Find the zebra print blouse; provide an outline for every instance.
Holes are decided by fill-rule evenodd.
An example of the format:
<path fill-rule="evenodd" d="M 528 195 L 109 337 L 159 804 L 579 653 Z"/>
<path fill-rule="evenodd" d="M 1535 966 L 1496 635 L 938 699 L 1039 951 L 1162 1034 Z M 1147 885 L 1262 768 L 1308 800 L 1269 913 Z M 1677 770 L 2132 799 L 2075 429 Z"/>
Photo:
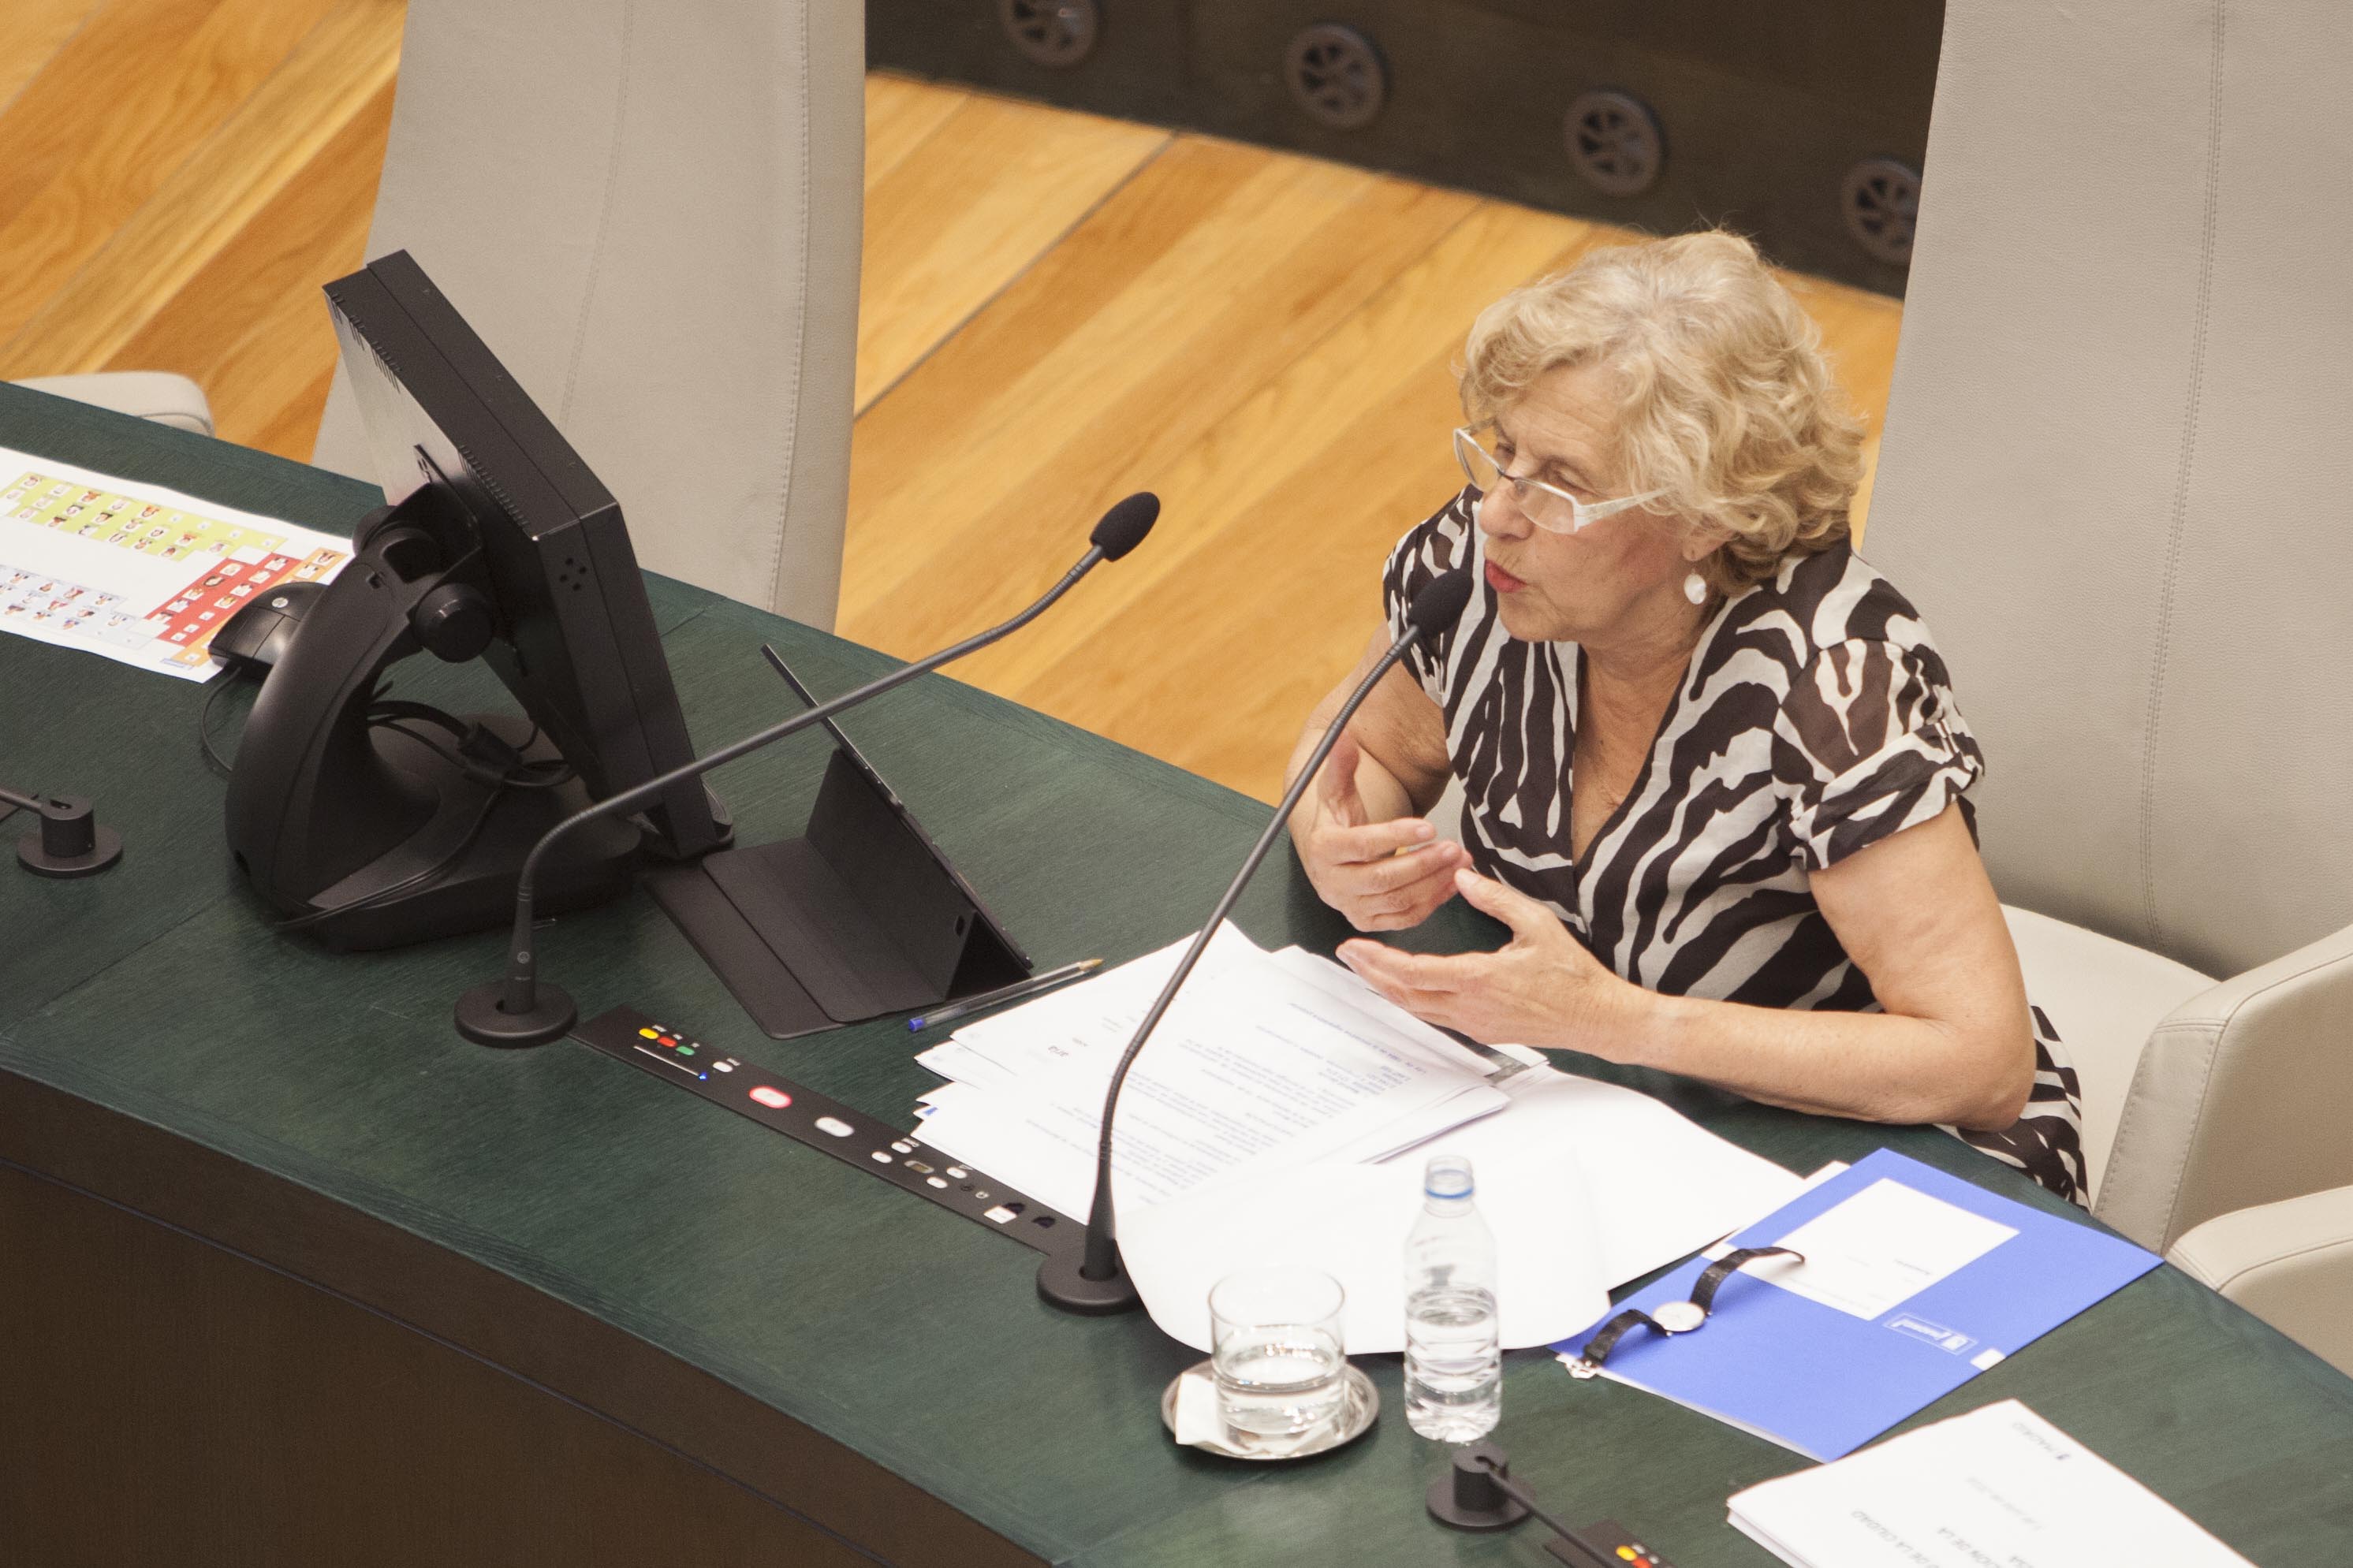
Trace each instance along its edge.
<path fill-rule="evenodd" d="M 1546 903 L 1619 975 L 1660 992 L 1783 1008 L 1875 1010 L 1879 1003 L 1812 899 L 1808 875 L 1904 828 L 1934 819 L 1983 773 L 1981 751 L 1954 706 L 1946 667 L 1909 602 L 1846 546 L 1785 563 L 1776 579 L 1726 601 L 1708 622 L 1644 767 L 1628 797 L 1596 833 L 1580 868 L 1570 855 L 1570 799 L 1581 652 L 1573 643 L 1517 641 L 1504 629 L 1495 591 L 1483 584 L 1456 628 L 1409 655 L 1411 668 L 1444 715 L 1453 775 L 1465 792 L 1461 835 L 1479 869 Z M 2024 1116 L 1994 1133 L 1945 1129 L 2072 1201 L 2083 1202 L 2078 1084 L 2048 1017 L 2035 1007 L 2036 1081 Z M 1403 538 L 1386 565 L 1383 594 L 1393 635 L 1403 635 L 1405 608 L 1428 580 L 1457 565 L 1483 566 L 1469 490 Z"/>

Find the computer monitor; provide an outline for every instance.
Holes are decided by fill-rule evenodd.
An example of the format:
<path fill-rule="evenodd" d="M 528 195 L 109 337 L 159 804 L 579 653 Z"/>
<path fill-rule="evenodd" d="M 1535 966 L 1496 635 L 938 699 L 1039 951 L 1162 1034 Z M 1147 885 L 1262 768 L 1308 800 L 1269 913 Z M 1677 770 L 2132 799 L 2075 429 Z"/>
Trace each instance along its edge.
<path fill-rule="evenodd" d="M 512 913 L 516 869 L 533 841 L 565 815 L 692 760 L 693 752 L 619 505 L 410 256 L 397 251 L 325 289 L 386 504 L 354 533 L 354 557 L 306 615 L 253 706 L 230 783 L 227 824 L 237 864 L 273 911 L 338 947 L 378 947 L 497 925 Z M 675 785 L 634 829 L 570 835 L 563 861 L 540 875 L 541 908 L 576 906 L 621 891 L 641 847 L 672 859 L 693 858 L 728 842 L 725 815 L 699 781 Z M 410 712 L 387 719 L 379 683 L 397 660 L 427 649 L 453 661 L 481 656 L 522 706 L 523 716 L 469 715 L 454 729 Z"/>

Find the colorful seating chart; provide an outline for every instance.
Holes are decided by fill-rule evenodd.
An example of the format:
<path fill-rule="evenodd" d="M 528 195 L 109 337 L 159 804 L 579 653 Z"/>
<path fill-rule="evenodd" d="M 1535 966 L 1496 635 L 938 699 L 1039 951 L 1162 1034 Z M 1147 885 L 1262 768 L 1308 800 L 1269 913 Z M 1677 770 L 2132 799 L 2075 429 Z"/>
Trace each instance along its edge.
<path fill-rule="evenodd" d="M 208 653 L 211 637 L 249 598 L 289 580 L 330 581 L 349 557 L 349 542 L 340 538 L 0 448 L 0 629 L 191 679 L 205 679 L 216 671 Z"/>

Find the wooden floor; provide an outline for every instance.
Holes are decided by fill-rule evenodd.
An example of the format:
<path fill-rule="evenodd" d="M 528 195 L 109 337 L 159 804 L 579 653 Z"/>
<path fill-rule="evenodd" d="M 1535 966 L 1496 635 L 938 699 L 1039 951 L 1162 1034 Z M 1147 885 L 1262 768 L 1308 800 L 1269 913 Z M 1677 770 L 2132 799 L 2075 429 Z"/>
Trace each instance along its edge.
<path fill-rule="evenodd" d="M 1389 543 L 1459 486 L 1445 439 L 1457 416 L 1450 367 L 1472 314 L 1508 288 L 1631 236 L 1607 227 L 1293 155 L 877 75 L 868 88 L 867 205 L 850 503 L 839 630 L 904 656 L 928 650 L 1022 604 L 1068 564 L 1094 515 L 1130 489 L 1155 489 L 1167 508 L 1152 542 L 1020 636 L 963 664 L 963 678 L 1269 799 L 1302 716 L 1350 662 L 1374 624 L 1376 571 Z M 359 264 L 390 113 L 404 0 L 0 0 L 0 378 L 125 367 L 180 370 L 206 385 L 224 437 L 306 458 L 334 364 L 319 285 Z M 1900 304 L 1838 285 L 1790 277 L 1875 430 L 1892 368 Z"/>

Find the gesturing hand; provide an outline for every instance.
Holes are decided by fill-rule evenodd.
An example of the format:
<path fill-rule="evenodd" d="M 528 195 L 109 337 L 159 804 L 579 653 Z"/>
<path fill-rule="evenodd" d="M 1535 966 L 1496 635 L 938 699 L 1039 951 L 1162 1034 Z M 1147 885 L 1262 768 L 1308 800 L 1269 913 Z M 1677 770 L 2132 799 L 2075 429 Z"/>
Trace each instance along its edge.
<path fill-rule="evenodd" d="M 1454 895 L 1453 871 L 1470 862 L 1462 846 L 1437 838 L 1429 821 L 1413 816 L 1373 824 L 1356 784 L 1360 751 L 1354 736 L 1343 732 L 1293 823 L 1293 842 L 1309 879 L 1320 896 L 1361 931 L 1397 930 L 1417 925 Z"/>
<path fill-rule="evenodd" d="M 1427 1022 L 1459 1031 L 1481 1042 L 1573 1048 L 1602 1057 L 1618 1057 L 1628 1011 L 1645 994 L 1603 967 L 1546 905 L 1464 868 L 1454 874 L 1454 885 L 1470 904 L 1509 926 L 1513 940 L 1499 952 L 1440 957 L 1404 952 L 1377 942 L 1353 939 L 1337 949 L 1341 960 L 1388 998 Z"/>

